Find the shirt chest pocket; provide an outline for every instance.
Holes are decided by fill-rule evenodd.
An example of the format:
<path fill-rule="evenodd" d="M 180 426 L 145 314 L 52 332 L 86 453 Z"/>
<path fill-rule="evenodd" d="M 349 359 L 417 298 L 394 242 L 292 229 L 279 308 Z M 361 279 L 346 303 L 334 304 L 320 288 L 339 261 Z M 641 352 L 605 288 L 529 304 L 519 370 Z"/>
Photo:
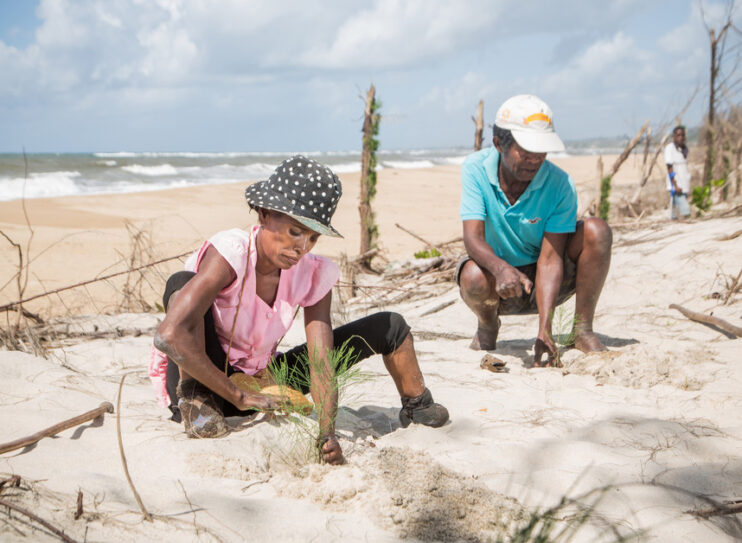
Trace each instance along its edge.
<path fill-rule="evenodd" d="M 518 234 L 523 243 L 536 248 L 540 248 L 544 234 L 545 228 L 545 221 L 538 217 L 532 217 L 520 216 L 518 223 Z"/>

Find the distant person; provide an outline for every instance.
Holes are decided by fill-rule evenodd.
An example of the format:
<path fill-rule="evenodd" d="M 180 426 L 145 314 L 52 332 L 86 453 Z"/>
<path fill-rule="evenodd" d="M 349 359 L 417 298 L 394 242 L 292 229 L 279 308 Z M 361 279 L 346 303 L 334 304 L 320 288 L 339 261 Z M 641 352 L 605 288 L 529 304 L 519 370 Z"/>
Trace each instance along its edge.
<path fill-rule="evenodd" d="M 574 326 L 574 346 L 584 352 L 607 350 L 592 330 L 595 308 L 610 266 L 612 233 L 606 222 L 598 218 L 577 220 L 577 198 L 574 184 L 569 175 L 546 159 L 546 153 L 564 151 L 564 145 L 554 130 L 551 110 L 543 101 L 533 95 L 518 95 L 508 99 L 498 110 L 493 128 L 493 147 L 469 155 L 462 166 L 462 196 L 460 210 L 467 256 L 462 259 L 456 273 L 462 299 L 478 318 L 478 326 L 470 346 L 474 350 L 495 350 L 500 323 L 499 315 L 538 312 L 539 324 L 534 349 L 534 365 L 553 365 L 557 351 L 552 335 L 552 318 L 555 307 L 576 292 L 576 308 Z"/>
<path fill-rule="evenodd" d="M 183 421 L 187 435 L 196 438 L 219 437 L 229 431 L 224 416 L 249 414 L 257 410 L 281 410 L 281 397 L 242 390 L 228 376 L 241 373 L 270 380 L 269 369 L 277 364 L 287 364 L 290 374 L 289 385 L 305 393 L 310 391 L 317 409 L 322 459 L 331 464 L 341 463 L 344 459 L 334 429 L 338 390 L 333 389 L 336 369 L 328 352 L 349 342 L 357 361 L 380 353 L 401 397 L 400 423 L 405 427 L 412 422 L 437 427 L 449 420 L 446 408 L 434 402 L 420 371 L 409 326 L 398 313 L 379 312 L 332 330 L 330 314 L 332 289 L 339 277 L 339 268 L 328 259 L 309 253 L 321 235 L 340 236 L 330 223 L 342 192 L 340 180 L 328 167 L 298 155 L 283 161 L 268 179 L 250 185 L 245 192 L 248 205 L 258 213 L 259 224 L 247 230 L 233 229 L 214 234 L 186 263 L 186 271 L 177 272 L 167 280 L 163 302 L 167 313 L 155 336 L 150 373 L 161 401 L 169 405 L 175 421 Z M 306 343 L 283 353 L 276 352 L 278 344 L 292 324 L 298 307 L 303 307 Z"/>
<path fill-rule="evenodd" d="M 670 194 L 670 218 L 676 221 L 679 217 L 684 218 L 690 217 L 690 209 L 687 196 L 690 192 L 690 182 L 691 178 L 687 163 L 688 149 L 686 142 L 686 131 L 684 126 L 681 125 L 674 127 L 672 141 L 665 146 L 665 161 L 668 173 L 666 187 Z"/>

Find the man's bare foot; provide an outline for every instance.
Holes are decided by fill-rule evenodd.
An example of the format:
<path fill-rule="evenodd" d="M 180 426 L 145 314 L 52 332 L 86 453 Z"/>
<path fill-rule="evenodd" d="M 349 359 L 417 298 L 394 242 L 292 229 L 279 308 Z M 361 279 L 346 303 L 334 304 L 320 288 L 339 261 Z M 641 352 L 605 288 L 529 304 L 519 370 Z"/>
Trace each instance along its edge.
<path fill-rule="evenodd" d="M 469 348 L 473 350 L 495 350 L 496 346 L 496 342 L 498 334 L 500 321 L 498 317 L 497 326 L 493 329 L 484 327 L 479 325 L 470 345 Z"/>
<path fill-rule="evenodd" d="M 601 351 L 606 351 L 608 350 L 592 331 L 584 331 L 575 336 L 574 347 L 585 353 Z"/>

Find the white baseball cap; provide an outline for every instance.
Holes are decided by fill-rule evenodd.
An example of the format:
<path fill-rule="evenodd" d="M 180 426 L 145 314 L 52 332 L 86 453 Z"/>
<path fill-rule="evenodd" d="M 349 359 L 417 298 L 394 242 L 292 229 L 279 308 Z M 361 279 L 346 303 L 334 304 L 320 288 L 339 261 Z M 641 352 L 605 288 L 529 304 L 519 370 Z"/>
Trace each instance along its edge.
<path fill-rule="evenodd" d="M 495 125 L 501 128 L 510 130 L 516 142 L 525 150 L 536 153 L 557 152 L 566 150 L 564 144 L 554 130 L 552 111 L 547 104 L 536 96 L 525 94 L 512 96 L 502 104 L 496 113 Z"/>

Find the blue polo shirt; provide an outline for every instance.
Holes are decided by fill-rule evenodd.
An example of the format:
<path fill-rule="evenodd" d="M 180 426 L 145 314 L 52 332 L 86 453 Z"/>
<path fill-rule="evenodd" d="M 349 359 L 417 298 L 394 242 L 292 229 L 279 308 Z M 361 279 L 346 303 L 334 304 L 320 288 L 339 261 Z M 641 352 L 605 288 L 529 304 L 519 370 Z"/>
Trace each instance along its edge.
<path fill-rule="evenodd" d="M 468 156 L 462 166 L 462 192 L 460 215 L 462 220 L 483 220 L 485 225 L 485 239 L 497 256 L 515 267 L 537 262 L 545 233 L 571 233 L 576 231 L 577 209 L 577 198 L 574 182 L 568 174 L 550 162 L 545 161 L 525 191 L 512 206 L 500 186 L 498 178 L 499 155 L 495 147 L 490 147 Z"/>

